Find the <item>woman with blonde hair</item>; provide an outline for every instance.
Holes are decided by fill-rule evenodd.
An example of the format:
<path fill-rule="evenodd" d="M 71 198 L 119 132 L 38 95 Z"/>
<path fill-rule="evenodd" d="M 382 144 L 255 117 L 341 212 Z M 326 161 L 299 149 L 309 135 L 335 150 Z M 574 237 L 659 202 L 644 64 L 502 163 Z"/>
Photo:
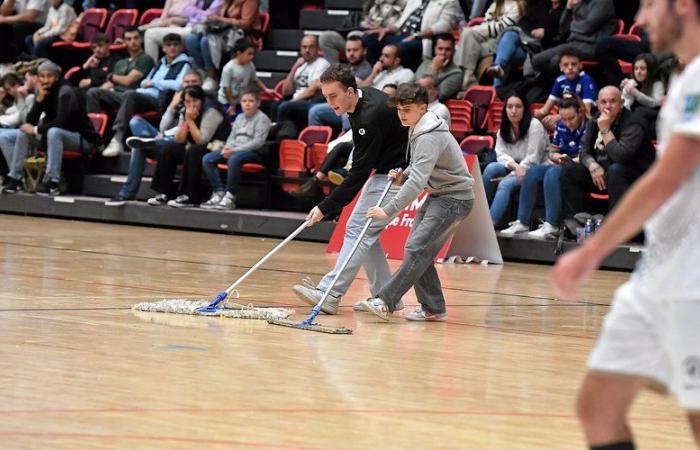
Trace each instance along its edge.
<path fill-rule="evenodd" d="M 465 70 L 463 86 L 465 89 L 478 82 L 475 72 L 480 60 L 485 57 L 495 54 L 498 39 L 502 32 L 508 28 L 515 26 L 526 11 L 527 0 L 497 0 L 487 9 L 484 22 L 475 26 L 465 28 L 462 32 L 455 50 L 454 62 Z"/>

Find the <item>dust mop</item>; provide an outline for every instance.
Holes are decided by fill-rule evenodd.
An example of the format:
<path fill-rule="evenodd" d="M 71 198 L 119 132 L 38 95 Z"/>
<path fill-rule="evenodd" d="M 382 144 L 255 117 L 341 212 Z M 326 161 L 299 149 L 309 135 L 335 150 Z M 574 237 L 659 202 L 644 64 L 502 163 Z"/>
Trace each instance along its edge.
<path fill-rule="evenodd" d="M 262 258 L 244 274 L 225 290 L 218 294 L 214 301 L 185 299 L 169 299 L 152 302 L 145 302 L 134 305 L 132 309 L 140 311 L 198 315 L 218 316 L 231 318 L 279 320 L 289 318 L 294 314 L 294 310 L 286 308 L 268 307 L 256 307 L 252 305 L 244 305 L 229 301 L 229 296 L 237 293 L 236 289 L 243 281 L 260 267 L 279 250 L 309 226 L 309 221 L 305 220 L 300 226 Z"/>
<path fill-rule="evenodd" d="M 273 318 L 267 319 L 269 324 L 277 325 L 305 330 L 334 334 L 352 334 L 352 329 L 344 327 L 332 327 L 313 322 L 321 311 L 321 307 L 328 297 L 332 289 L 354 254 L 372 222 L 373 218 L 368 218 L 357 238 L 347 257 L 343 262 L 337 273 L 325 291 L 320 301 L 312 310 L 307 319 L 301 322 L 297 322 L 286 318 Z M 394 181 L 393 177 L 388 179 L 388 182 L 375 206 L 380 207 Z"/>

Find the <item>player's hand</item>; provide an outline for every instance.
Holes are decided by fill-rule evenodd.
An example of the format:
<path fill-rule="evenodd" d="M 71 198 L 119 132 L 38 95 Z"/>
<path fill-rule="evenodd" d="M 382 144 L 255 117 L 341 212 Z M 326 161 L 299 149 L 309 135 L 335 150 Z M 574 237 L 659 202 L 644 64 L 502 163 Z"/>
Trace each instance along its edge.
<path fill-rule="evenodd" d="M 388 216 L 382 208 L 374 206 L 369 208 L 367 213 L 366 216 L 367 218 L 378 219 L 386 219 L 389 217 Z"/>
<path fill-rule="evenodd" d="M 399 185 L 402 184 L 403 180 L 404 173 L 402 169 L 393 169 L 388 173 L 387 178 L 389 179 L 393 179 L 395 185 Z"/>
<path fill-rule="evenodd" d="M 567 300 L 574 300 L 579 286 L 583 282 L 590 277 L 599 264 L 599 259 L 589 251 L 589 248 L 585 245 L 569 252 L 560 257 L 551 273 L 550 280 L 554 293 L 555 297 Z"/>
<path fill-rule="evenodd" d="M 309 213 L 306 218 L 309 222 L 309 226 L 313 225 L 319 222 L 323 219 L 324 215 L 322 211 L 316 205 Z"/>

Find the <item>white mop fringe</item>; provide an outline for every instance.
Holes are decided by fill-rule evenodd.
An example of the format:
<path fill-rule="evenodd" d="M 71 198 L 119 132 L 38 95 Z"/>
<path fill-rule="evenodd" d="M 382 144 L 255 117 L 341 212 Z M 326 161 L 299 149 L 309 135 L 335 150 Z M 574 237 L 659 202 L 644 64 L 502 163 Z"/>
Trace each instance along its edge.
<path fill-rule="evenodd" d="M 254 319 L 265 320 L 275 320 L 286 319 L 292 316 L 296 311 L 292 309 L 273 307 L 255 307 L 251 305 L 231 304 L 225 304 L 216 314 L 208 313 L 201 313 L 197 311 L 200 308 L 208 306 L 211 301 L 207 300 L 168 299 L 154 302 L 144 302 L 134 305 L 131 309 L 140 311 L 196 315 L 216 316 L 230 318 Z"/>

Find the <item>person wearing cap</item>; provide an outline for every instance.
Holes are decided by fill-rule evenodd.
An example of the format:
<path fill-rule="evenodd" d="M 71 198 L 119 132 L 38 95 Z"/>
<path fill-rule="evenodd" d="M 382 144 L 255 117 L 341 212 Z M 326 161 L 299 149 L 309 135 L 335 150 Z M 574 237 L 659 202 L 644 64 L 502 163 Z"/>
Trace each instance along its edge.
<path fill-rule="evenodd" d="M 101 137 L 95 130 L 86 112 L 85 99 L 81 91 L 70 86 L 60 84 L 60 75 L 58 66 L 49 60 L 38 66 L 38 78 L 39 84 L 34 103 L 26 118 L 26 122 L 20 126 L 12 157 L 9 176 L 21 182 L 24 176 L 23 163 L 32 148 L 38 141 L 47 154 L 47 167 L 43 180 L 37 187 L 37 195 L 60 195 L 59 185 L 63 153 L 64 149 L 78 150 L 88 152 L 98 148 L 102 145 Z"/>

